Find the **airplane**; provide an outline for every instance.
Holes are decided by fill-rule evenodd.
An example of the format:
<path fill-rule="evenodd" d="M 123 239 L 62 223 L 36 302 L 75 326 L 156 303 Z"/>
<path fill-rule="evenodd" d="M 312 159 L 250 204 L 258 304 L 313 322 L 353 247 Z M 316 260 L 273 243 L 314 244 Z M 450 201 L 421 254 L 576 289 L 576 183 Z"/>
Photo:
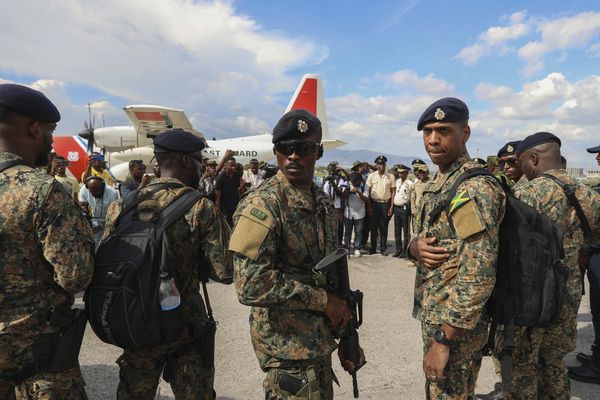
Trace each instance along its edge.
<path fill-rule="evenodd" d="M 96 148 L 107 154 L 106 159 L 111 167 L 110 172 L 119 181 L 124 180 L 128 174 L 128 161 L 141 158 L 147 166 L 153 157 L 152 138 L 168 129 L 185 129 L 200 137 L 204 137 L 203 133 L 194 128 L 183 110 L 153 105 L 131 105 L 122 108 L 133 126 L 116 126 L 93 128 L 91 124 L 77 136 L 55 136 L 53 147 L 56 153 L 65 157 L 70 163 L 68 169 L 75 178 L 80 179 L 87 166 L 88 154 Z M 274 159 L 271 133 L 216 140 L 206 140 L 205 156 L 211 159 L 220 160 L 227 149 L 233 150 L 236 161 L 245 165 L 253 158 L 263 162 L 268 162 Z M 287 107 L 285 112 L 295 109 L 306 109 L 317 115 L 322 122 L 323 136 L 322 142 L 326 150 L 343 146 L 347 142 L 329 138 L 328 127 L 322 84 L 318 75 L 306 74 L 302 78 Z"/>

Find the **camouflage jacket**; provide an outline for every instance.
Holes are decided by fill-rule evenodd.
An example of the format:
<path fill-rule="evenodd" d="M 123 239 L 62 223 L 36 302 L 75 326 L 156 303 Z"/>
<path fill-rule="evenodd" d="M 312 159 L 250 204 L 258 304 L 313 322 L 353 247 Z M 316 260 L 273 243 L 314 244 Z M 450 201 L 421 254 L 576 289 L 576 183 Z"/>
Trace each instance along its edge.
<path fill-rule="evenodd" d="M 41 334 L 56 332 L 56 328 L 45 323 L 45 311 L 52 306 L 73 306 L 74 294 L 85 289 L 91 280 L 93 269 L 93 242 L 91 230 L 81 211 L 59 182 L 43 171 L 25 166 L 14 166 L 0 173 L 0 277 L 0 369 L 11 361 L 12 354 L 21 354 L 32 345 L 35 338 Z M 21 158 L 11 153 L 0 152 L 0 163 Z"/>
<path fill-rule="evenodd" d="M 171 250 L 168 260 L 168 271 L 174 278 L 182 300 L 181 303 L 185 314 L 191 318 L 206 315 L 204 302 L 199 292 L 200 277 L 199 272 L 203 264 L 200 260 L 204 257 L 208 271 L 208 275 L 211 279 L 221 283 L 230 284 L 233 280 L 233 271 L 227 256 L 227 247 L 229 242 L 230 230 L 223 216 L 210 200 L 203 198 L 167 228 L 166 232 Z M 173 188 L 162 189 L 138 205 L 138 217 L 150 219 L 164 208 L 180 195 L 191 189 L 179 181 L 173 178 L 157 178 L 139 192 L 141 197 L 150 191 L 156 189 L 157 185 L 168 183 L 181 184 L 181 188 Z M 111 204 L 106 217 L 106 227 L 103 240 L 114 231 L 116 220 L 122 208 L 122 199 Z"/>
<path fill-rule="evenodd" d="M 327 302 L 326 291 L 315 286 L 312 270 L 319 260 L 336 249 L 337 222 L 331 199 L 313 184 L 311 193 L 300 191 L 289 183 L 283 174 L 279 173 L 253 191 L 240 203 L 234 217 L 236 223 L 230 246 L 233 252 L 234 280 L 240 303 L 252 306 L 250 320 L 252 341 L 262 369 L 277 366 L 286 360 L 304 360 L 327 356 L 336 348 L 323 312 Z"/>
<path fill-rule="evenodd" d="M 426 186 L 430 180 L 423 182 L 421 180 L 417 180 L 414 184 L 411 193 L 410 205 L 411 207 L 411 214 L 414 215 L 418 208 L 423 195 L 424 190 Z"/>
<path fill-rule="evenodd" d="M 564 261 L 569 270 L 569 277 L 567 283 L 567 287 L 570 303 L 578 307 L 581 296 L 581 276 L 578 261 L 578 253 L 584 245 L 584 238 L 580 223 L 574 208 L 570 206 L 562 188 L 548 177 L 540 176 L 532 180 L 519 185 L 515 191 L 515 197 L 537 209 L 541 213 L 547 216 L 562 227 L 564 231 L 563 246 L 565 253 Z M 577 186 L 576 195 L 587 218 L 593 235 L 591 242 L 597 242 L 600 234 L 600 195 L 584 185 L 580 184 L 563 169 L 554 169 L 545 172 L 560 179 L 563 183 Z"/>
<path fill-rule="evenodd" d="M 505 194 L 494 177 L 480 176 L 469 179 L 459 186 L 450 208 L 454 229 L 450 225 L 446 211 L 442 211 L 438 220 L 433 222 L 428 217 L 429 213 L 448 196 L 451 186 L 463 171 L 480 165 L 465 154 L 455 161 L 445 174 L 438 172 L 425 188 L 422 200 L 415 216 L 415 239 L 430 237 L 437 237 L 437 246 L 446 248 L 450 256 L 440 267 L 430 269 L 417 262 L 413 316 L 421 321 L 433 324 L 446 323 L 459 328 L 473 329 L 482 317 L 485 304 L 492 292 L 495 282 L 495 263 L 497 255 L 499 226 L 504 214 Z"/>

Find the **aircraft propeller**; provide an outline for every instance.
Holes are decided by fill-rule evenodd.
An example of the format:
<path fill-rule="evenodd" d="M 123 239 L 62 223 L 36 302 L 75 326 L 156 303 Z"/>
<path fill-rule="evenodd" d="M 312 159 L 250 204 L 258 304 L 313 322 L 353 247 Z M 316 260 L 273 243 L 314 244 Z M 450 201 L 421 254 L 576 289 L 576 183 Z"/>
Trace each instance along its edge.
<path fill-rule="evenodd" d="M 94 133 L 95 127 L 95 117 L 96 116 L 92 117 L 91 108 L 91 104 L 89 103 L 87 104 L 88 112 L 88 121 L 84 121 L 84 125 L 85 129 L 79 132 L 78 136 L 86 140 L 87 140 L 87 152 L 92 154 L 95 143 Z"/>

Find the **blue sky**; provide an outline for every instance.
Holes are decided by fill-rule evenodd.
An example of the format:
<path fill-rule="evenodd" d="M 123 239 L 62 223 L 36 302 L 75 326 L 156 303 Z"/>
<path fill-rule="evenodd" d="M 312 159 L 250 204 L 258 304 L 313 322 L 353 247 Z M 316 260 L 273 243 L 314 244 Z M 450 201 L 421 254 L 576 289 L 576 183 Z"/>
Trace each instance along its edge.
<path fill-rule="evenodd" d="M 463 98 L 470 107 L 473 135 L 469 144 L 471 155 L 493 154 L 503 143 L 540 130 L 550 130 L 564 139 L 563 152 L 574 165 L 593 167 L 594 159 L 583 154 L 585 147 L 598 144 L 600 84 L 600 3 L 593 1 L 370 1 L 321 1 L 243 0 L 226 2 L 159 0 L 135 1 L 101 0 L 87 3 L 69 0 L 56 3 L 25 0 L 2 5 L 11 18 L 0 27 L 4 50 L 0 62 L 0 79 L 31 85 L 44 91 L 59 105 L 64 117 L 58 131 L 67 134 L 79 131 L 86 116 L 85 103 L 92 102 L 99 120 L 101 114 L 109 126 L 128 123 L 120 108 L 126 104 L 145 103 L 181 107 L 207 136 L 227 137 L 267 132 L 280 116 L 303 73 L 318 73 L 324 81 L 331 136 L 349 141 L 348 149 L 366 148 L 404 155 L 426 156 L 414 124 L 424 108 L 435 99 L 449 95 Z"/>

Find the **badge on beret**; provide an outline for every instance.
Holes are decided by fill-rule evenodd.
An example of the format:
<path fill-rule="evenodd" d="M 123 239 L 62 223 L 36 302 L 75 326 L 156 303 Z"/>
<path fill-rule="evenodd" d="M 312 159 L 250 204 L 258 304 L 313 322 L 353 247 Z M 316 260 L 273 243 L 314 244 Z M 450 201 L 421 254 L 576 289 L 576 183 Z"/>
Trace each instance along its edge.
<path fill-rule="evenodd" d="M 443 120 L 445 118 L 445 114 L 443 110 L 441 108 L 437 108 L 435 114 L 434 113 L 434 118 L 439 121 L 439 120 Z"/>
<path fill-rule="evenodd" d="M 300 119 L 298 122 L 297 126 L 298 130 L 302 133 L 307 133 L 309 128 L 307 122 L 304 122 L 306 121 Z"/>
<path fill-rule="evenodd" d="M 514 152 L 514 147 L 512 145 L 508 145 L 506 150 L 508 151 L 506 152 Z"/>

